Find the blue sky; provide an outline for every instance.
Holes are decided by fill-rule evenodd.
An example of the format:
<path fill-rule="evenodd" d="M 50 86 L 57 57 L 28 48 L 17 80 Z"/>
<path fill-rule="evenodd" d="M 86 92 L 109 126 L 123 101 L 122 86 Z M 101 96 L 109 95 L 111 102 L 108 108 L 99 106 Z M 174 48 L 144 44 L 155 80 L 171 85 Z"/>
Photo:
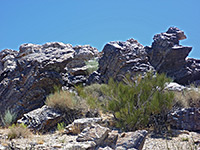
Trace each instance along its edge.
<path fill-rule="evenodd" d="M 117 40 L 124 41 L 130 38 L 136 39 L 145 46 L 147 45 L 151 45 L 153 37 L 156 33 L 164 32 L 171 26 L 176 26 L 183 30 L 188 38 L 180 42 L 183 45 L 193 46 L 193 49 L 189 56 L 200 59 L 200 0 L 166 0 L 168 1 L 160 0 L 117 0 L 0 0 L 0 50 L 7 48 L 18 50 L 19 46 L 24 43 L 28 43 L 43 44 L 47 42 L 59 41 L 60 42 L 69 43 L 73 45 L 82 45 L 89 44 L 97 48 L 101 51 L 106 43 L 110 41 L 115 41 Z"/>

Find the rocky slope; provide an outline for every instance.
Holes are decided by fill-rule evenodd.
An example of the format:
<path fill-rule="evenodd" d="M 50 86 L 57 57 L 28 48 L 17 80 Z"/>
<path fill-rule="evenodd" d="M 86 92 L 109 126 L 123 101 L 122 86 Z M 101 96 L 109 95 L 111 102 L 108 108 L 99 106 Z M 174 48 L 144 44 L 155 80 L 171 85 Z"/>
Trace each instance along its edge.
<path fill-rule="evenodd" d="M 134 39 L 130 39 L 124 42 L 110 42 L 105 45 L 102 52 L 100 54 L 97 49 L 87 45 L 83 46 L 74 46 L 58 42 L 47 43 L 43 45 L 29 44 L 25 44 L 21 45 L 18 51 L 7 49 L 0 51 L 0 113 L 2 117 L 7 109 L 17 114 L 16 122 L 21 123 L 25 123 L 30 128 L 36 131 L 46 131 L 56 126 L 57 123 L 64 119 L 71 123 L 76 117 L 76 112 L 72 111 L 65 113 L 44 105 L 45 98 L 54 90 L 54 86 L 61 86 L 63 90 L 68 90 L 75 85 L 79 83 L 83 84 L 102 83 L 107 83 L 110 77 L 120 81 L 128 73 L 133 77 L 138 74 L 144 75 L 146 72 L 153 71 L 161 73 L 166 73 L 169 77 L 173 78 L 175 82 L 170 89 L 177 89 L 181 91 L 186 87 L 177 84 L 187 85 L 191 83 L 200 84 L 200 60 L 187 57 L 193 47 L 183 46 L 178 42 L 186 38 L 184 32 L 177 28 L 171 26 L 167 32 L 161 33 L 154 36 L 154 41 L 151 46 L 144 46 Z M 45 139 L 45 144 L 37 144 L 34 138 L 34 144 L 31 143 L 31 140 L 23 139 L 27 142 L 22 142 L 19 147 L 27 147 L 23 144 L 28 143 L 28 147 L 35 146 L 39 149 L 131 149 L 142 149 L 143 144 L 148 131 L 143 130 L 139 131 L 122 133 L 115 133 L 115 131 L 104 125 L 102 121 L 90 121 L 86 118 L 84 123 L 76 125 L 77 121 L 67 127 L 64 135 L 53 134 L 53 136 L 49 135 Z M 193 131 L 199 132 L 200 128 L 200 114 L 199 108 L 186 108 L 171 111 L 168 117 L 169 124 L 174 128 Z M 99 59 L 99 69 L 88 77 L 87 68 L 84 62 L 96 57 Z M 11 142 L 7 140 L 4 134 L 0 135 L 0 149 L 17 146 L 21 139 L 15 140 Z M 69 136 L 65 134 L 73 134 L 75 128 L 77 136 Z M 148 144 L 143 149 L 151 149 Z M 64 140 L 61 138 L 68 139 L 60 143 L 59 140 Z M 56 143 L 52 142 L 48 143 L 48 138 Z M 7 146 L 2 145 L 6 140 Z M 146 140 L 154 138 L 148 136 Z"/>

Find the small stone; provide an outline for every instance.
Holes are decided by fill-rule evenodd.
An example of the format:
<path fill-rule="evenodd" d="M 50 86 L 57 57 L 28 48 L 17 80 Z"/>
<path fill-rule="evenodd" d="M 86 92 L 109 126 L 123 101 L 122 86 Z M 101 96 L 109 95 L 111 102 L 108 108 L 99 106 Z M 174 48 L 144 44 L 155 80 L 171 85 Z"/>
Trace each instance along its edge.
<path fill-rule="evenodd" d="M 149 133 L 145 130 L 138 130 L 134 132 L 126 132 L 121 134 L 121 137 L 119 137 L 116 144 L 116 148 L 117 150 L 128 149 L 135 149 L 142 150 L 142 149 L 147 133 Z"/>
<path fill-rule="evenodd" d="M 83 130 L 78 136 L 76 140 L 78 141 L 76 142 L 92 141 L 94 141 L 97 145 L 97 146 L 101 144 L 105 139 L 108 136 L 109 130 L 110 132 L 109 128 L 103 127 L 97 124 L 94 125 L 94 124 L 90 127 L 88 127 Z"/>

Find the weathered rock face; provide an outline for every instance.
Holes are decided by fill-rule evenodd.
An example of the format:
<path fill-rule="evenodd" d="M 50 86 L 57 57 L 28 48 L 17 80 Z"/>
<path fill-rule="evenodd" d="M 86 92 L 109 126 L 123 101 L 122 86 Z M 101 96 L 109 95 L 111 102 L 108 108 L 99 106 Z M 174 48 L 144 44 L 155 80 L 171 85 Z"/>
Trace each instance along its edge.
<path fill-rule="evenodd" d="M 186 130 L 193 131 L 200 131 L 200 108 L 184 108 L 180 109 L 170 112 L 168 116 L 168 121 L 173 128 Z"/>
<path fill-rule="evenodd" d="M 37 131 L 46 131 L 51 128 L 56 126 L 62 119 L 64 117 L 64 113 L 63 113 L 60 111 L 49 107 L 45 105 L 41 108 L 39 108 L 32 111 L 28 113 L 23 115 L 23 116 L 19 121 L 18 119 L 17 123 L 22 124 L 22 123 L 26 125 L 27 125 L 27 127 Z"/>
<path fill-rule="evenodd" d="M 44 105 L 44 101 L 46 97 L 53 89 L 53 85 L 68 86 L 72 86 L 72 84 L 77 83 L 76 79 L 76 75 L 79 76 L 79 82 L 85 82 L 86 78 L 85 77 L 86 73 L 78 68 L 83 68 L 85 64 L 84 62 L 97 56 L 98 54 L 98 50 L 90 46 L 79 46 L 73 47 L 69 44 L 67 44 L 56 42 L 48 43 L 43 45 L 29 44 L 24 44 L 20 46 L 19 52 L 12 50 L 7 49 L 0 52 L 0 106 L 1 108 L 0 113 L 3 114 L 5 110 L 9 109 L 16 113 L 18 118 L 22 117 L 23 114 L 28 112 L 34 109 L 39 108 Z"/>
<path fill-rule="evenodd" d="M 111 42 L 105 45 L 104 49 L 103 50 L 103 56 L 100 58 L 99 63 L 99 67 L 97 75 L 100 77 L 94 76 L 95 80 L 95 81 L 99 78 L 100 81 L 105 83 L 108 82 L 109 78 L 113 77 L 112 78 L 119 81 L 123 79 L 124 78 L 122 77 L 128 73 L 132 76 L 134 76 L 139 73 L 144 73 L 148 71 L 153 70 L 153 67 L 149 64 L 148 60 L 147 55 L 143 46 L 135 40 L 134 39 L 130 39 L 125 42 Z M 94 80 L 94 79 L 90 79 L 90 80 Z"/>
<path fill-rule="evenodd" d="M 151 47 L 145 47 L 146 50 L 148 54 L 149 60 L 149 61 L 154 68 L 155 68 L 157 72 L 162 73 L 164 73 L 163 72 L 167 74 L 167 76 L 171 77 L 177 82 L 181 84 L 188 84 L 196 80 L 200 80 L 200 76 L 199 75 L 200 71 L 198 66 L 198 70 L 195 70 L 199 64 L 199 60 L 190 59 L 186 60 L 186 58 L 192 49 L 192 47 L 185 46 L 181 46 L 179 43 L 179 39 L 180 40 L 186 39 L 186 35 L 185 37 L 184 32 L 177 28 L 173 27 L 170 27 L 167 32 L 162 33 L 154 35 L 154 42 L 153 42 Z"/>

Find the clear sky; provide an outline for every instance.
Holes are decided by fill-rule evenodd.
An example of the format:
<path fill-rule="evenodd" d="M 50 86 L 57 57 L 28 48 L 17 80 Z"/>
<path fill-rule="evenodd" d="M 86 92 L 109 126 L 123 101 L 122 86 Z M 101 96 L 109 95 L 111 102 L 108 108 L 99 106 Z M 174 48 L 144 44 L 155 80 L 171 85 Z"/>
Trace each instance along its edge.
<path fill-rule="evenodd" d="M 100 51 L 107 42 L 119 40 L 124 41 L 130 38 L 136 39 L 145 46 L 152 44 L 153 36 L 157 33 L 164 32 L 171 26 L 176 26 L 184 31 L 188 38 L 180 42 L 183 45 L 193 46 L 193 49 L 189 56 L 200 59 L 200 0 L 130 0 L 0 0 L 0 50 L 7 48 L 18 50 L 20 45 L 24 43 L 28 43 L 43 44 L 47 42 L 59 41 L 60 42 L 69 43 L 73 45 L 82 45 L 89 44 L 95 47 Z"/>

